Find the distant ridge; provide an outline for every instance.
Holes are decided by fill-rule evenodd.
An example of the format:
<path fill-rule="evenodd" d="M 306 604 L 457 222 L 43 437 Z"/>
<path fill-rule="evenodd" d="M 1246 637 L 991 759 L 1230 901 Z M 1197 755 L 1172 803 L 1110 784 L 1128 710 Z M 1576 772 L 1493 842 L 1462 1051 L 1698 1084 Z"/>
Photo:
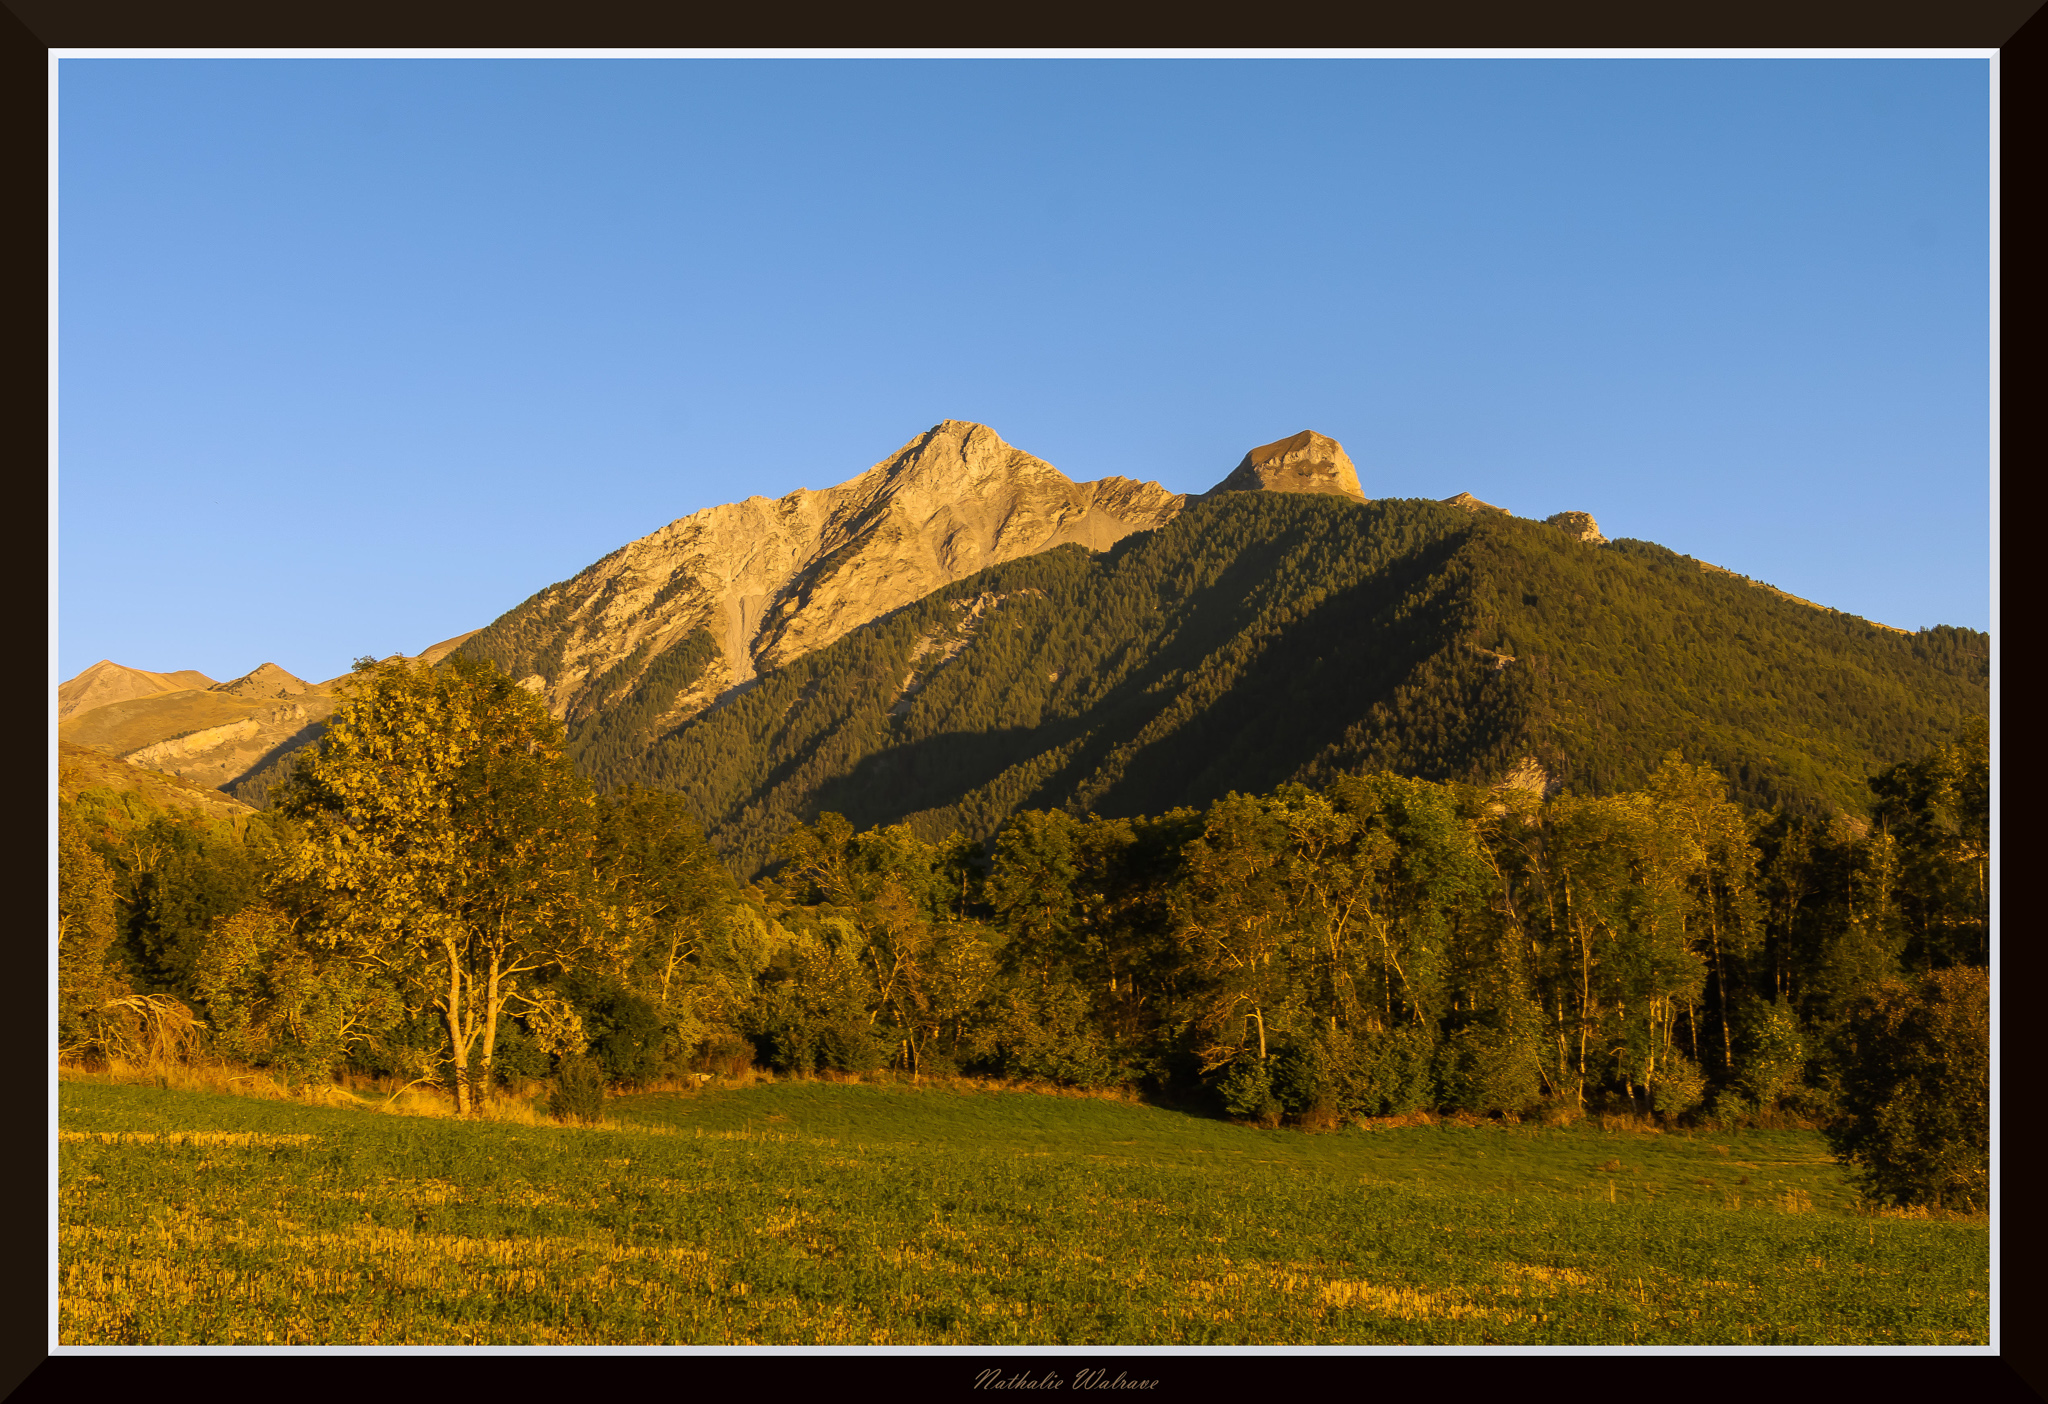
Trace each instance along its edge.
<path fill-rule="evenodd" d="M 215 684 L 213 679 L 195 670 L 161 673 L 130 668 L 103 659 L 59 686 L 57 693 L 59 720 L 108 704 L 180 690 L 212 688 Z"/>
<path fill-rule="evenodd" d="M 166 783 L 245 809 L 266 803 L 269 792 L 287 773 L 289 756 L 321 737 L 349 674 L 320 683 L 307 682 L 271 661 L 222 684 L 200 673 L 150 674 L 104 661 L 60 686 L 59 734 L 67 754 L 95 753 L 128 771 L 155 772 L 173 778 Z M 434 643 L 413 658 L 432 664 L 449 655 L 476 631 Z M 87 703 L 62 712 L 64 699 Z"/>
<path fill-rule="evenodd" d="M 214 685 L 210 691 L 248 698 L 270 698 L 291 696 L 319 690 L 316 685 L 306 683 L 274 663 L 266 662 L 250 673 L 229 682 Z"/>

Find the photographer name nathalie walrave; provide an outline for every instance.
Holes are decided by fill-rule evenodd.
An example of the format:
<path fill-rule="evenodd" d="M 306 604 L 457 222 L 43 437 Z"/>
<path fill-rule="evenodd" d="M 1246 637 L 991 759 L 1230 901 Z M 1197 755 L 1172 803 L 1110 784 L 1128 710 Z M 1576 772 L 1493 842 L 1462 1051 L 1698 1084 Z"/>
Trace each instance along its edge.
<path fill-rule="evenodd" d="M 1158 1387 L 1157 1379 L 1131 1379 L 1121 1370 L 1111 1379 L 1106 1369 L 1081 1370 L 1070 1385 L 1060 1374 L 1049 1370 L 1037 1377 L 1023 1371 L 1015 1371 L 1006 1376 L 1000 1369 L 987 1369 L 976 1376 L 974 1389 L 1009 1389 L 1054 1390 L 1069 1388 L 1084 1390 L 1152 1390 Z"/>

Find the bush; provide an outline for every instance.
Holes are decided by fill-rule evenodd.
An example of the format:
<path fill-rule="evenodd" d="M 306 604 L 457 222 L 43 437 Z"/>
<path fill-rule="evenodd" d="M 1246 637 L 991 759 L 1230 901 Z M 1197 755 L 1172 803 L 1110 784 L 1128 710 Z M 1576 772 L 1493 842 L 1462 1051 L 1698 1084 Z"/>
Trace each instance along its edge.
<path fill-rule="evenodd" d="M 729 1030 L 719 1030 L 703 1041 L 692 1061 L 693 1070 L 712 1074 L 728 1079 L 736 1079 L 752 1067 L 756 1050 L 750 1041 Z"/>
<path fill-rule="evenodd" d="M 1806 1051 L 1795 1016 L 1787 1006 L 1759 1001 L 1745 1006 L 1738 1015 L 1735 1044 L 1736 1084 L 1760 1111 L 1768 1110 L 1800 1084 L 1806 1060 Z"/>
<path fill-rule="evenodd" d="M 1359 1113 L 1370 1116 L 1400 1116 L 1427 1108 L 1432 1100 L 1433 1044 L 1426 1030 L 1413 1025 L 1364 1035 L 1358 1041 L 1358 1073 L 1352 1100 Z"/>
<path fill-rule="evenodd" d="M 1246 1052 L 1233 1060 L 1217 1088 L 1225 1109 L 1233 1117 L 1269 1125 L 1277 1124 L 1283 1108 L 1273 1089 L 1272 1060 L 1257 1058 Z"/>
<path fill-rule="evenodd" d="M 549 1071 L 550 1059 L 546 1050 L 514 1020 L 504 1020 L 498 1027 L 492 1067 L 494 1082 L 507 1087 L 545 1078 Z"/>
<path fill-rule="evenodd" d="M 1697 1065 L 1683 1054 L 1673 1051 L 1668 1053 L 1654 1074 L 1646 1080 L 1646 1089 L 1652 1111 L 1665 1116 L 1676 1116 L 1691 1110 L 1699 1104 L 1705 1092 L 1706 1080 Z"/>
<path fill-rule="evenodd" d="M 660 1009 L 647 998 L 623 989 L 607 990 L 585 1016 L 585 1028 L 590 1037 L 590 1052 L 613 1084 L 624 1085 L 644 1084 L 656 1080 L 665 1068 L 665 1031 Z"/>
<path fill-rule="evenodd" d="M 1070 979 L 1058 979 L 1042 990 L 1010 989 L 997 1001 L 982 1040 L 983 1053 L 974 1063 L 998 1075 L 1042 1079 L 1080 1088 L 1097 1089 L 1127 1084 L 1137 1078 L 1138 1070 L 1119 1058 L 1114 1044 L 1099 1030 L 1087 993 Z"/>
<path fill-rule="evenodd" d="M 573 1055 L 561 1061 L 548 1105 L 549 1114 L 558 1120 L 594 1124 L 601 1119 L 606 1084 L 600 1065 L 594 1060 L 582 1055 Z"/>
<path fill-rule="evenodd" d="M 1880 1202 L 1975 1209 L 1988 1208 L 1989 1130 L 1989 979 L 1983 968 L 1957 968 L 1932 973 L 1912 983 L 1892 981 L 1853 1004 L 1837 1040 L 1836 1056 L 1842 1071 L 1838 1119 L 1827 1130 L 1834 1153 L 1853 1164 L 1866 1196 Z"/>
<path fill-rule="evenodd" d="M 1447 1109 L 1478 1114 L 1516 1114 L 1534 1102 L 1540 1091 L 1539 1050 L 1535 1035 L 1539 1026 L 1533 1014 L 1507 1026 L 1494 1017 L 1481 1016 L 1455 1030 L 1439 1045 L 1435 1058 L 1435 1077 L 1440 1105 Z"/>
<path fill-rule="evenodd" d="M 762 974 L 762 991 L 743 1013 L 743 1031 L 755 1039 L 768 1063 L 778 1071 L 800 1075 L 826 1071 L 861 1073 L 882 1069 L 890 1060 L 891 1049 L 878 1038 L 873 1027 L 866 979 L 855 962 L 814 944 L 789 948 Z"/>

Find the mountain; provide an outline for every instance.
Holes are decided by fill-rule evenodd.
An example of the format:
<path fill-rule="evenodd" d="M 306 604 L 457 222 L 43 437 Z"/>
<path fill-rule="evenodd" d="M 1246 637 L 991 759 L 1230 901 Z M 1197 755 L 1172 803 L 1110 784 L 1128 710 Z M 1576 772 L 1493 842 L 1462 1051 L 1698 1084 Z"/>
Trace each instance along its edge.
<path fill-rule="evenodd" d="M 629 688 L 570 728 L 579 763 L 602 785 L 650 784 L 682 792 L 738 868 L 758 871 L 789 824 L 833 809 L 861 826 L 905 820 L 926 834 L 988 835 L 1018 808 L 1060 807 L 1114 817 L 1202 804 L 1223 794 L 1383 768 L 1428 778 L 1536 784 L 1602 794 L 1641 785 L 1668 749 L 1721 768 L 1740 800 L 1816 814 L 1863 810 L 1869 773 L 1925 750 L 1988 707 L 1988 637 L 1956 628 L 1906 634 L 1792 599 L 1647 542 L 1600 542 L 1590 519 L 1549 525 L 1454 501 L 1353 501 L 1339 493 L 1246 491 L 1212 494 L 1103 553 L 1066 545 L 963 578 L 788 663 L 721 705 L 667 729 L 609 724 L 658 714 Z"/>
<path fill-rule="evenodd" d="M 201 786 L 233 793 L 238 782 L 282 753 L 296 749 L 318 735 L 338 699 L 326 684 L 309 684 L 270 662 L 242 677 L 204 689 L 166 691 L 109 703 L 76 713 L 59 722 L 60 739 L 145 768 L 184 777 Z"/>
<path fill-rule="evenodd" d="M 266 699 L 303 695 L 321 690 L 321 686 L 306 683 L 273 663 L 266 662 L 250 673 L 226 683 L 214 684 L 210 691 L 245 698 Z"/>
<path fill-rule="evenodd" d="M 423 651 L 430 663 L 456 650 L 491 661 L 540 695 L 567 724 L 571 755 L 601 787 L 645 783 L 682 792 L 738 868 L 759 870 L 791 823 L 834 809 L 863 826 L 903 820 L 930 834 L 987 835 L 1023 806 L 1127 816 L 1366 769 L 1602 794 L 1639 786 L 1668 749 L 1721 768 L 1740 800 L 1814 814 L 1863 810 L 1867 775 L 1932 746 L 1988 707 L 1988 637 L 1963 629 L 1902 632 L 1823 607 L 1648 542 L 1607 540 L 1583 510 L 1531 522 L 1464 493 L 1443 500 L 1369 499 L 1340 443 L 1309 430 L 1253 449 L 1212 490 L 1192 499 L 1122 477 L 1079 484 L 980 425 L 947 420 L 839 487 L 706 508 L 626 546 L 477 630 Z M 265 803 L 294 749 L 319 737 L 341 679 L 309 685 L 268 664 L 233 682 L 126 698 L 66 717 L 63 737 Z"/>
<path fill-rule="evenodd" d="M 213 683 L 201 673 L 148 674 L 103 661 L 59 687 L 60 741 L 68 748 L 88 749 L 132 767 L 182 778 L 207 795 L 217 793 L 237 807 L 264 806 L 271 786 L 283 778 L 287 757 L 322 736 L 347 676 L 310 684 L 270 661 L 229 682 Z M 429 663 L 440 661 L 475 633 L 471 631 L 431 646 L 414 657 Z M 203 685 L 139 691 L 136 679 L 195 680 Z M 68 714 L 62 709 L 68 696 L 76 704 Z"/>
<path fill-rule="evenodd" d="M 1249 450 L 1238 466 L 1206 496 L 1235 491 L 1269 491 L 1328 494 L 1348 497 L 1359 502 L 1367 501 L 1353 463 L 1336 441 L 1308 429 L 1293 436 Z"/>
<path fill-rule="evenodd" d="M 984 568 L 1071 543 L 1096 551 L 1173 519 L 1184 499 L 1154 484 L 1114 477 L 1080 484 L 978 424 L 948 420 L 917 436 L 888 458 L 839 486 L 706 508 L 622 547 L 572 579 L 542 591 L 468 640 L 464 653 L 489 660 L 546 698 L 554 712 L 574 724 L 619 708 L 628 697 L 640 730 L 671 728 L 731 692 L 893 610 Z"/>
<path fill-rule="evenodd" d="M 57 696 L 59 721 L 76 713 L 112 703 L 177 691 L 210 688 L 214 680 L 192 669 L 170 673 L 156 673 L 125 667 L 103 659 L 59 686 Z"/>

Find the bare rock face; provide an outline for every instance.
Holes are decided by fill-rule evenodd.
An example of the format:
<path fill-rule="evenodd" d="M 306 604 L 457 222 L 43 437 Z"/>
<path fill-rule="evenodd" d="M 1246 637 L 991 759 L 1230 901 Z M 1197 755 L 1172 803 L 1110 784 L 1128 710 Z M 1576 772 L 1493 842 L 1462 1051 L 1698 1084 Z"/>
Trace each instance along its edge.
<path fill-rule="evenodd" d="M 251 672 L 229 682 L 214 685 L 210 691 L 241 697 L 262 699 L 287 697 L 316 690 L 313 685 L 304 682 L 272 662 L 266 662 Z"/>
<path fill-rule="evenodd" d="M 1186 499 L 1157 485 L 1115 477 L 1077 484 L 1050 465 L 1009 445 L 985 425 L 949 420 L 916 437 L 887 459 L 836 487 L 708 507 L 623 547 L 565 583 L 542 592 L 483 632 L 478 647 L 536 660 L 513 668 L 562 717 L 585 716 L 631 687 L 666 650 L 704 627 L 719 646 L 719 659 L 670 707 L 670 722 L 694 714 L 726 691 L 978 570 L 1071 542 L 1102 550 L 1133 532 L 1157 528 L 1178 515 Z"/>
<path fill-rule="evenodd" d="M 166 693 L 214 686 L 212 679 L 194 670 L 158 673 L 125 667 L 103 659 L 59 686 L 57 696 L 59 722 L 78 713 L 114 703 Z"/>
<path fill-rule="evenodd" d="M 1505 510 L 1482 501 L 1469 492 L 1462 492 L 1454 496 L 1442 500 L 1444 504 L 1475 513 L 1482 511 L 1494 512 L 1506 515 Z"/>
<path fill-rule="evenodd" d="M 1237 491 L 1297 492 L 1342 495 L 1360 502 L 1367 501 L 1352 461 L 1338 442 L 1308 429 L 1297 434 L 1250 450 L 1234 471 L 1206 495 Z"/>
<path fill-rule="evenodd" d="M 1583 543 L 1595 545 L 1602 544 L 1607 540 L 1599 531 L 1597 523 L 1591 514 L 1581 511 L 1564 511 L 1545 518 L 1545 523 L 1563 530 L 1574 539 Z"/>

